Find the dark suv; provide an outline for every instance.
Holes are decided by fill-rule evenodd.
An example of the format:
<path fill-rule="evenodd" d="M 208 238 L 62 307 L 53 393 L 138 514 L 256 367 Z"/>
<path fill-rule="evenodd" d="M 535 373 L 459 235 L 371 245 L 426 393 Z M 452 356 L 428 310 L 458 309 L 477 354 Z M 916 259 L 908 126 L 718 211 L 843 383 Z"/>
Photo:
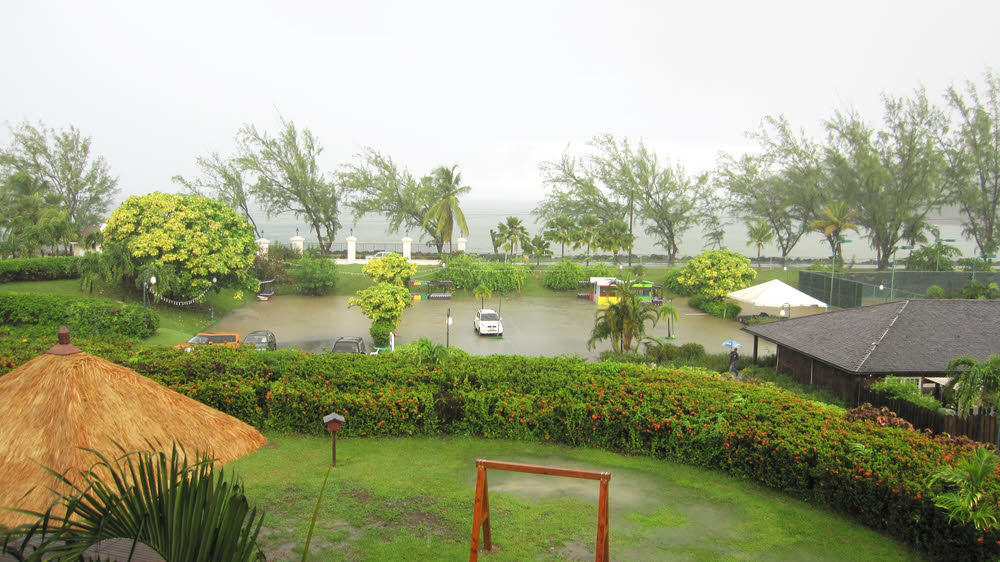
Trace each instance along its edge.
<path fill-rule="evenodd" d="M 243 340 L 244 346 L 262 350 L 275 350 L 277 346 L 275 336 L 271 331 L 265 330 L 260 330 L 249 333 Z"/>
<path fill-rule="evenodd" d="M 348 353 L 367 354 L 365 343 L 360 337 L 341 337 L 335 342 L 331 351 L 334 353 Z"/>

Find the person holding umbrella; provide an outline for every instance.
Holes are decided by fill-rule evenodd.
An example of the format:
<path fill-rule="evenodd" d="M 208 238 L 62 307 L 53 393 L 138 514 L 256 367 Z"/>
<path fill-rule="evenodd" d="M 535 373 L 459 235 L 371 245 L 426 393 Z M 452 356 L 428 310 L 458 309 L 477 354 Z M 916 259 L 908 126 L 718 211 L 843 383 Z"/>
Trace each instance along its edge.
<path fill-rule="evenodd" d="M 731 351 L 729 355 L 730 363 L 729 373 L 732 375 L 735 381 L 739 381 L 739 373 L 737 369 L 736 364 L 739 359 L 739 355 L 737 349 L 743 346 L 734 340 L 728 340 L 721 345 L 726 347 L 730 347 Z"/>

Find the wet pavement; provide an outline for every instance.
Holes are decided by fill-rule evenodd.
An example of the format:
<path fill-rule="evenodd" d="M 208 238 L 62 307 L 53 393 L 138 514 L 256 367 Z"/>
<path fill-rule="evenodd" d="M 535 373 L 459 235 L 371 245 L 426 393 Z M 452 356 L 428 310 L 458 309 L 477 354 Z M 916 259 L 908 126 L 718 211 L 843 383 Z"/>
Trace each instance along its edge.
<path fill-rule="evenodd" d="M 396 344 L 403 345 L 424 336 L 440 344 L 449 343 L 473 354 L 512 354 L 532 356 L 577 355 L 591 359 L 610 347 L 607 341 L 599 342 L 593 352 L 587 349 L 586 343 L 589 338 L 597 309 L 595 305 L 574 295 L 554 294 L 542 297 L 495 297 L 484 301 L 485 307 L 498 310 L 503 319 L 504 333 L 502 337 L 478 336 L 473 328 L 473 319 L 481 300 L 470 297 L 455 297 L 449 300 L 416 301 L 404 312 L 402 321 L 396 331 Z M 371 322 L 356 308 L 348 308 L 348 296 L 315 297 L 277 296 L 269 301 L 254 301 L 220 318 L 212 330 L 246 334 L 253 330 L 268 329 L 276 334 L 279 347 L 317 351 L 328 350 L 336 339 L 343 336 L 361 336 L 371 345 L 368 329 Z M 673 304 L 678 309 L 679 319 L 669 327 L 677 345 L 693 342 L 702 344 L 709 353 L 724 352 L 720 343 L 731 338 L 745 345 L 744 354 L 752 353 L 752 336 L 740 331 L 741 323 L 715 318 L 687 306 L 686 299 L 674 299 Z M 668 322 L 664 319 L 649 331 L 652 337 L 668 336 Z M 759 350 L 760 355 L 774 354 L 774 345 L 761 340 Z M 450 329 L 445 330 L 449 308 L 453 319 Z"/>

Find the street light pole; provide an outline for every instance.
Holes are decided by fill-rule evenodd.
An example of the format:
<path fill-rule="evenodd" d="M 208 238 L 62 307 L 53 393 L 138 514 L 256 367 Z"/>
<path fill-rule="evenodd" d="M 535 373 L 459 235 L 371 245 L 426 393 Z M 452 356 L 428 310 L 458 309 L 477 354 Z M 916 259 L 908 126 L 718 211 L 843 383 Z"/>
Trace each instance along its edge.
<path fill-rule="evenodd" d="M 451 309 L 449 308 L 447 309 L 446 332 L 446 348 L 450 347 L 450 327 L 452 324 Z"/>
<path fill-rule="evenodd" d="M 890 287 L 890 291 L 889 300 L 892 301 L 894 296 L 894 285 L 895 263 L 895 256 L 896 250 L 894 247 L 892 254 L 892 271 Z M 900 246 L 899 249 L 911 250 L 912 252 L 913 246 L 911 245 L 907 246 Z"/>
<path fill-rule="evenodd" d="M 838 257 L 842 254 L 841 249 L 842 244 L 847 243 L 851 243 L 851 240 L 843 237 L 839 237 L 834 251 L 832 272 L 831 279 L 830 296 L 828 304 L 828 311 L 832 309 L 833 305 L 833 299 L 835 276 L 835 270 Z"/>

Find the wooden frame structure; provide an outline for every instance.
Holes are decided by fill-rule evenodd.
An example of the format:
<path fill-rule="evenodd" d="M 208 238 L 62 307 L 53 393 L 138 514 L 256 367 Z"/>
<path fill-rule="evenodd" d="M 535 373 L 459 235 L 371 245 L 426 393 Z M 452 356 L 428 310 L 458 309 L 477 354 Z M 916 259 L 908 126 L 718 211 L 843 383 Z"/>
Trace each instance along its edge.
<path fill-rule="evenodd" d="M 608 491 L 608 485 L 610 478 L 610 473 L 561 468 L 527 464 L 478 459 L 476 463 L 477 467 L 477 481 L 469 562 L 476 562 L 478 558 L 480 534 L 482 528 L 483 550 L 488 551 L 492 549 L 487 478 L 487 469 L 536 474 L 559 476 L 600 481 L 600 490 L 598 512 L 598 523 L 596 557 L 596 562 L 609 562 Z"/>

